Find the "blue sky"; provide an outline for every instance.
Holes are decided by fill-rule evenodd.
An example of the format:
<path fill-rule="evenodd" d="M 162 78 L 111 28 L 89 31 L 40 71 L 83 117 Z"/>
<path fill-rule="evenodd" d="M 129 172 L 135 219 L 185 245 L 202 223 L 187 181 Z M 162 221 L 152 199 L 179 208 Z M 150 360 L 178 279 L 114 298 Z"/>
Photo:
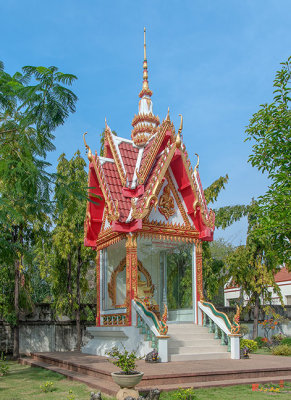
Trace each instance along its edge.
<path fill-rule="evenodd" d="M 105 115 L 110 126 L 121 136 L 130 138 L 132 117 L 137 113 L 138 95 L 142 85 L 143 27 L 147 27 L 147 51 L 149 70 L 149 85 L 153 92 L 154 112 L 164 119 L 169 105 L 171 118 L 178 129 L 180 112 L 184 117 L 183 138 L 193 164 L 197 161 L 194 153 L 200 154 L 200 174 L 205 188 L 219 176 L 229 174 L 229 184 L 215 205 L 245 204 L 266 191 L 267 179 L 247 163 L 251 148 L 249 143 L 244 143 L 245 127 L 253 113 L 258 110 L 259 105 L 272 100 L 272 84 L 275 73 L 291 53 L 291 0 L 200 0 L 184 1 L 93 0 L 8 1 L 0 0 L 1 23 L 0 28 L 1 40 L 0 57 L 9 73 L 13 73 L 25 65 L 56 65 L 61 71 L 77 75 L 78 80 L 72 88 L 79 98 L 76 111 L 56 133 L 56 151 L 49 155 L 49 161 L 55 165 L 58 157 L 63 151 L 70 158 L 78 148 L 85 154 L 81 134 L 88 130 L 88 142 L 92 149 L 99 149 L 99 136 L 103 129 Z M 247 223 L 243 221 L 222 232 L 217 231 L 215 238 L 223 237 L 235 244 L 244 243 Z"/>

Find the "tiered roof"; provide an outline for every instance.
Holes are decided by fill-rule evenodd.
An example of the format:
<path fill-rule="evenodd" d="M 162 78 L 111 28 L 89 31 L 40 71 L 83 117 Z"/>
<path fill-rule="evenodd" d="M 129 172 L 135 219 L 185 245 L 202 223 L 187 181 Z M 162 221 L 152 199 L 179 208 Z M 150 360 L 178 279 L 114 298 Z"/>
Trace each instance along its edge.
<path fill-rule="evenodd" d="M 208 211 L 199 174 L 198 165 L 192 169 L 185 146 L 181 139 L 182 121 L 177 135 L 170 119 L 169 110 L 166 119 L 160 124 L 158 117 L 153 116 L 151 97 L 152 93 L 148 86 L 147 62 L 145 49 L 144 58 L 143 88 L 140 94 L 139 114 L 134 117 L 133 122 L 132 140 L 125 139 L 114 135 L 106 122 L 105 132 L 104 157 L 94 156 L 86 143 L 90 163 L 89 180 L 90 191 L 85 224 L 85 245 L 95 247 L 101 230 L 106 230 L 112 232 L 131 232 L 143 230 L 143 224 L 147 219 L 152 208 L 157 205 L 159 193 L 165 179 L 171 175 L 172 183 L 180 194 L 183 200 L 184 214 L 187 214 L 192 225 L 191 229 L 197 233 L 197 237 L 203 240 L 212 240 L 213 236 L 215 215 L 212 210 Z"/>

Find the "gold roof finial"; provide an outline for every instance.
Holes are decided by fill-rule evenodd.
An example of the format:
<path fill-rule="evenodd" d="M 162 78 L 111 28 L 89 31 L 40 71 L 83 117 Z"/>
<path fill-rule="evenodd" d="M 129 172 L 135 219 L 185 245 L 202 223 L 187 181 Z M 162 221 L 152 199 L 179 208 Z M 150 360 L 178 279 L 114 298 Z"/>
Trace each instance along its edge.
<path fill-rule="evenodd" d="M 144 26 L 144 61 L 146 61 L 147 60 L 146 55 L 146 29 Z"/>
<path fill-rule="evenodd" d="M 148 82 L 148 68 L 147 64 L 146 47 L 146 29 L 144 26 L 144 52 L 143 71 L 143 86 L 139 96 L 141 97 L 145 94 L 151 96 L 152 94 L 151 90 L 149 89 Z"/>
<path fill-rule="evenodd" d="M 87 144 L 85 138 L 85 137 L 87 133 L 86 131 L 83 135 L 84 144 L 86 149 L 86 152 L 88 152 L 88 155 L 87 156 L 89 161 L 92 162 L 93 158 L 93 156 L 90 148 Z"/>
<path fill-rule="evenodd" d="M 169 106 L 168 109 L 168 113 L 167 111 L 166 121 L 170 121 L 170 117 L 169 112 L 170 114 Z"/>
<path fill-rule="evenodd" d="M 180 113 L 179 116 L 181 117 L 180 126 L 178 132 L 178 134 L 176 138 L 176 147 L 179 148 L 180 148 L 181 144 L 181 135 L 183 127 L 183 117 Z"/>

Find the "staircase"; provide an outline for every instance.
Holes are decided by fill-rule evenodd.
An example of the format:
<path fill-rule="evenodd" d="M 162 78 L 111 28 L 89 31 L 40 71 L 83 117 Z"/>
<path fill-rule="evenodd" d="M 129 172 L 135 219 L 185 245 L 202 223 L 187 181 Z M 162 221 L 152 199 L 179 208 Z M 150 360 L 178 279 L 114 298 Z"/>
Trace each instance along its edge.
<path fill-rule="evenodd" d="M 208 328 L 190 323 L 169 323 L 168 328 L 168 333 L 170 337 L 168 344 L 169 361 L 178 361 L 201 360 L 228 359 L 230 358 L 230 352 L 228 352 L 227 346 L 220 345 L 220 340 L 214 338 L 214 333 L 209 333 Z"/>

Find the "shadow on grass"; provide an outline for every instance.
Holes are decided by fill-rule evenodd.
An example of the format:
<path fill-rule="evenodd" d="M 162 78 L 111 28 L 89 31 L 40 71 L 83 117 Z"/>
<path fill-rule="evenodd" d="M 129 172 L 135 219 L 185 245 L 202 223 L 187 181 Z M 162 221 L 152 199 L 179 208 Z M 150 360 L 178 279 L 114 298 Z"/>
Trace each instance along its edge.
<path fill-rule="evenodd" d="M 33 381 L 37 381 L 41 382 L 49 380 L 59 381 L 65 378 L 61 375 L 52 371 L 47 370 L 42 368 L 36 367 L 25 366 L 17 363 L 18 362 L 9 362 L 8 364 L 10 368 L 8 374 L 1 378 L 7 381 L 17 379 L 22 379 L 26 381 L 28 380 Z"/>

